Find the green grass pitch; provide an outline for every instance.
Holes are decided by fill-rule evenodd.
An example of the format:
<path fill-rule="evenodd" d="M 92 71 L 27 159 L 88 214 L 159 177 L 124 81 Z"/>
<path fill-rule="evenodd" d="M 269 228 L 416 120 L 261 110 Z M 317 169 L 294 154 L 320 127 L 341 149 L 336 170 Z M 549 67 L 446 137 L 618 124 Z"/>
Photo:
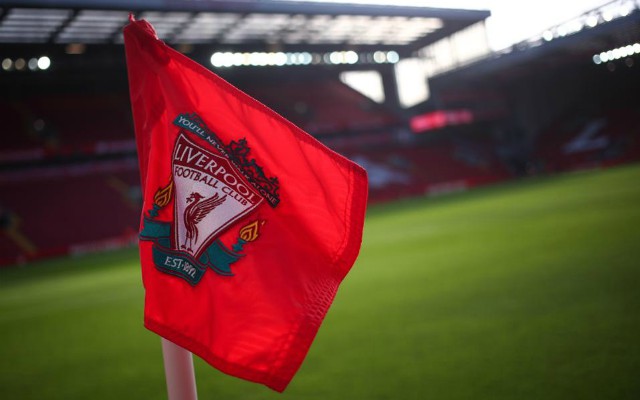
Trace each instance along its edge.
<path fill-rule="evenodd" d="M 370 209 L 360 258 L 347 277 L 301 370 L 283 396 L 258 385 L 225 376 L 196 358 L 196 372 L 200 399 L 599 399 L 640 399 L 640 165 L 519 182 L 435 199 L 416 199 Z M 159 338 L 142 327 L 143 295 L 135 249 L 0 270 L 0 399 L 160 399 L 166 396 Z"/>

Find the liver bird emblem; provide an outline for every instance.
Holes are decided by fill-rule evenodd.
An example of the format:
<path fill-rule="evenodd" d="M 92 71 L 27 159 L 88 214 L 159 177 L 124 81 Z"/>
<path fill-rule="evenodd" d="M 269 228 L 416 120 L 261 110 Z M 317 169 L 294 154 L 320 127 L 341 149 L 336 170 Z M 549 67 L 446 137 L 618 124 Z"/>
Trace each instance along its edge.
<path fill-rule="evenodd" d="M 192 192 L 186 201 L 189 205 L 184 209 L 184 222 L 186 230 L 186 236 L 184 244 L 180 247 L 192 253 L 192 247 L 194 242 L 197 242 L 199 234 L 197 224 L 203 220 L 212 210 L 223 203 L 226 199 L 227 195 L 220 197 L 218 193 L 209 198 L 202 200 L 204 198 L 199 192 Z"/>

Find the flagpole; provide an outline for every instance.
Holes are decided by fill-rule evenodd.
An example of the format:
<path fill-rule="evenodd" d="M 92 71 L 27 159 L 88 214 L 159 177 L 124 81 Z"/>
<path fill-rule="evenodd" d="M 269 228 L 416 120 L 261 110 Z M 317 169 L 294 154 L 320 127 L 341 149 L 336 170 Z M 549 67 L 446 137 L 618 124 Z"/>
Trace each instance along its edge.
<path fill-rule="evenodd" d="M 167 385 L 168 400 L 197 400 L 197 393 L 195 377 L 192 356 L 190 352 L 168 340 L 162 338 L 162 348 L 166 381 Z"/>

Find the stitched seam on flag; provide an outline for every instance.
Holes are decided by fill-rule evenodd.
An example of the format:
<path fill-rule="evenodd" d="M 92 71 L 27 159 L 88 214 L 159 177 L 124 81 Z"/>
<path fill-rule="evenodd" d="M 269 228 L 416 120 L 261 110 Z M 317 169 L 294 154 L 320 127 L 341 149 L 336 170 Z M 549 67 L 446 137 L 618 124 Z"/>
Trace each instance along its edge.
<path fill-rule="evenodd" d="M 297 366 L 287 368 L 287 359 L 291 359 L 292 354 L 298 354 L 301 350 L 294 344 L 299 341 L 298 337 L 302 334 L 303 328 L 310 322 L 307 322 L 309 314 L 313 313 L 308 311 L 316 308 L 314 304 L 317 297 L 315 295 L 316 291 L 314 290 L 311 296 L 307 296 L 303 303 L 304 307 L 304 311 L 300 317 L 298 322 L 294 324 L 294 328 L 289 331 L 285 339 L 281 343 L 275 352 L 276 356 L 271 365 L 271 369 L 274 371 L 274 375 L 278 374 L 286 376 L 290 373 L 292 378 L 301 365 L 304 358 L 305 352 L 300 361 L 296 361 Z M 307 351 L 316 335 L 312 335 L 308 345 Z"/>
<path fill-rule="evenodd" d="M 338 247 L 335 253 L 332 258 L 332 265 L 340 264 L 340 257 L 348 243 L 351 232 L 352 226 L 350 221 L 351 211 L 351 204 L 353 193 L 353 188 L 354 184 L 353 173 L 350 167 L 349 171 L 348 182 L 348 191 L 345 202 L 344 207 L 344 221 L 346 221 L 345 231 L 343 236 L 342 243 Z"/>
<path fill-rule="evenodd" d="M 338 291 L 340 280 L 332 275 L 327 278 L 323 279 L 315 285 L 309 299 L 306 303 L 305 312 L 300 319 L 300 322 L 287 338 L 284 349 L 274 364 L 274 369 L 279 375 L 292 378 L 298 370 L 306 357 L 313 341 L 317 335 L 320 327 Z"/>
<path fill-rule="evenodd" d="M 305 324 L 306 319 L 307 321 L 308 309 L 314 307 L 305 307 L 305 311 L 299 319 L 299 322 L 294 325 L 295 328 L 290 330 L 285 338 L 274 352 L 275 354 L 274 360 L 270 364 L 271 369 L 273 372 L 272 376 L 278 374 L 287 376 L 287 370 L 292 369 L 287 367 L 286 360 L 292 357 L 292 353 L 297 352 L 297 350 L 292 347 Z M 307 297 L 303 303 L 303 305 L 312 304 L 315 297 L 312 296 L 310 301 Z M 295 367 L 291 373 L 292 378 L 301 364 L 302 360 L 300 360 L 298 367 Z M 309 343 L 309 349 L 311 344 Z"/>
<path fill-rule="evenodd" d="M 359 251 L 360 243 L 353 243 L 354 229 L 359 229 L 358 227 L 363 226 L 363 216 L 359 215 L 363 212 L 360 205 L 366 206 L 366 184 L 362 188 L 359 166 L 349 168 L 349 190 L 345 206 L 345 219 L 347 222 L 344 238 L 333 260 L 337 267 L 342 278 L 346 273 L 345 269 L 351 266 L 355 260 Z M 356 211 L 358 220 L 354 225 L 352 220 Z M 350 260 L 353 256 L 353 261 Z"/>
<path fill-rule="evenodd" d="M 145 316 L 144 323 L 146 328 L 199 356 L 212 366 L 224 373 L 243 379 L 263 384 L 279 392 L 283 391 L 294 376 L 280 377 L 268 372 L 260 371 L 238 364 L 229 362 L 215 355 L 204 345 L 163 324 Z"/>
<path fill-rule="evenodd" d="M 296 325 L 296 328 L 289 331 L 286 338 L 282 342 L 278 348 L 275 352 L 276 356 L 273 361 L 270 365 L 270 369 L 275 372 L 271 375 L 275 375 L 278 371 L 282 370 L 284 371 L 286 363 L 284 362 L 288 357 L 291 351 L 291 345 L 300 329 L 300 325 Z"/>
<path fill-rule="evenodd" d="M 351 168 L 353 179 L 352 197 L 348 205 L 349 213 L 349 220 L 355 217 L 357 220 L 350 224 L 350 228 L 345 237 L 346 241 L 344 250 L 337 262 L 341 280 L 346 275 L 350 268 L 355 262 L 360 250 L 363 230 L 358 227 L 364 227 L 364 222 L 368 193 L 366 172 L 358 166 Z"/>

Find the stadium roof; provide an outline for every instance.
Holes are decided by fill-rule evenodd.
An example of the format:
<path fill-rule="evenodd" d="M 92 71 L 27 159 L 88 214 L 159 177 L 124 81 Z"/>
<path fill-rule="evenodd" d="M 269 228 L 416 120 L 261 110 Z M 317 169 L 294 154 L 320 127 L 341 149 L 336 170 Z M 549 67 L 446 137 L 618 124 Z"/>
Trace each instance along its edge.
<path fill-rule="evenodd" d="M 129 10 L 139 19 L 146 19 L 153 24 L 160 38 L 171 44 L 182 44 L 226 47 L 238 50 L 259 50 L 276 46 L 283 50 L 304 48 L 308 50 L 352 47 L 360 49 L 403 49 L 402 53 L 418 49 L 485 19 L 490 15 L 490 11 L 446 9 L 421 7 L 323 3 L 274 0 L 239 0 L 233 1 L 211 0 L 192 1 L 180 0 L 140 0 L 136 1 L 110 0 L 75 1 L 71 0 L 32 0 L 10 1 L 0 0 L 0 44 L 64 44 L 73 43 L 96 44 L 113 44 L 122 42 L 121 29 L 126 24 Z"/>
<path fill-rule="evenodd" d="M 640 4 L 633 9 L 612 19 L 597 13 L 598 9 L 580 16 L 571 22 L 578 21 L 580 28 L 562 35 L 554 34 L 559 28 L 555 27 L 546 31 L 543 35 L 522 42 L 500 52 L 496 52 L 485 58 L 439 75 L 434 78 L 451 82 L 459 82 L 465 84 L 470 80 L 493 85 L 499 82 L 509 82 L 525 78 L 529 75 L 556 69 L 570 70 L 581 69 L 597 64 L 602 69 L 608 61 L 600 59 L 600 54 L 619 48 L 633 47 L 640 43 Z M 621 58 L 638 54 L 636 51 L 632 51 Z"/>

